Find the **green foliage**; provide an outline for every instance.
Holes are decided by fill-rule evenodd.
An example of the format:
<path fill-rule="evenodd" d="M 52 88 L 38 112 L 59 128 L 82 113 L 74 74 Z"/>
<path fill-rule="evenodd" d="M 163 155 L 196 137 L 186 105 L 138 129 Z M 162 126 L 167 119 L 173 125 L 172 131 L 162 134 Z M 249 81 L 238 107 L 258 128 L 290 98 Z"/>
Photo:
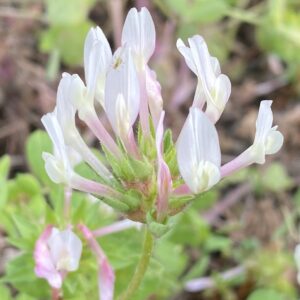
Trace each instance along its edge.
<path fill-rule="evenodd" d="M 269 0 L 266 10 L 266 14 L 262 19 L 262 23 L 257 32 L 257 39 L 262 48 L 276 54 L 288 63 L 289 63 L 291 67 L 299 66 L 300 62 L 300 24 L 299 5 L 292 1 L 282 0 Z"/>
<path fill-rule="evenodd" d="M 6 181 L 9 172 L 10 166 L 10 160 L 9 156 L 3 156 L 0 160 L 0 202 L 0 210 L 5 205 L 7 198 L 8 188 L 7 183 L 7 179 Z"/>
<path fill-rule="evenodd" d="M 285 295 L 286 299 L 294 299 L 295 295 L 295 290 L 293 284 L 290 280 L 288 276 L 285 275 L 289 266 L 293 265 L 293 258 L 291 254 L 283 249 L 282 250 L 278 249 L 262 249 L 252 256 L 251 262 L 256 280 L 257 285 L 260 287 L 266 287 L 276 291 L 281 294 Z"/>
<path fill-rule="evenodd" d="M 26 157 L 29 167 L 35 176 L 44 184 L 48 186 L 53 186 L 52 182 L 49 178 L 45 170 L 44 165 L 44 161 L 42 157 L 42 152 L 52 152 L 52 144 L 48 135 L 44 131 L 38 130 L 31 134 L 26 143 Z"/>
<path fill-rule="evenodd" d="M 47 0 L 46 5 L 47 19 L 49 22 L 49 28 L 42 32 L 40 39 L 40 50 L 47 53 L 55 53 L 61 58 L 63 62 L 69 65 L 79 65 L 82 61 L 82 51 L 85 38 L 88 31 L 93 25 L 88 19 L 88 14 L 95 2 L 95 0 Z M 60 63 L 56 60 L 52 60 L 52 64 L 49 65 L 53 70 L 58 68 L 52 65 Z"/>
<path fill-rule="evenodd" d="M 170 8 L 183 19 L 182 22 L 196 22 L 199 24 L 204 23 L 215 22 L 221 19 L 229 8 L 229 3 L 232 1 L 216 0 L 196 0 L 192 1 L 186 0 L 178 0 L 176 1 L 168 0 L 167 3 Z"/>
<path fill-rule="evenodd" d="M 279 293 L 274 290 L 268 289 L 257 289 L 246 299 L 249 300 L 282 300 L 286 299 L 283 295 Z"/>

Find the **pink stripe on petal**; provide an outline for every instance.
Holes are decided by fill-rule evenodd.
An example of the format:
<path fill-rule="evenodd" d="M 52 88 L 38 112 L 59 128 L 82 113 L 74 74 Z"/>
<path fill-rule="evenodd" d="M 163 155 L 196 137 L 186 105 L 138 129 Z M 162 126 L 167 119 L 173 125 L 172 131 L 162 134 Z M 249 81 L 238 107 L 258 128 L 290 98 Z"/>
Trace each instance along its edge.
<path fill-rule="evenodd" d="M 96 240 L 93 234 L 88 227 L 83 224 L 78 225 L 78 227 L 81 231 L 86 239 L 91 249 L 94 253 L 98 262 L 99 268 L 99 278 L 98 276 L 99 294 L 100 300 L 113 300 L 114 291 L 114 287 L 115 277 L 114 272 L 108 261 L 106 256 L 104 252 Z"/>
<path fill-rule="evenodd" d="M 52 225 L 48 225 L 37 241 L 35 245 L 34 253 L 35 267 L 35 273 L 37 277 L 43 278 L 47 280 L 50 286 L 56 289 L 62 288 L 61 287 L 63 279 L 62 274 L 57 271 L 51 256 L 50 251 L 47 245 L 47 242 L 51 234 L 53 226 Z"/>
<path fill-rule="evenodd" d="M 173 192 L 174 194 L 179 196 L 182 195 L 188 195 L 192 193 L 188 186 L 186 184 L 182 184 L 182 185 L 176 188 Z"/>
<path fill-rule="evenodd" d="M 161 114 L 158 124 L 156 132 L 156 142 L 157 158 L 158 168 L 157 183 L 158 189 L 157 206 L 158 220 L 161 222 L 167 213 L 168 207 L 168 203 L 169 195 L 171 191 L 172 184 L 172 180 L 169 168 L 163 158 L 163 122 L 165 113 L 164 110 Z"/>
<path fill-rule="evenodd" d="M 100 261 L 99 282 L 99 290 L 100 300 L 113 300 L 114 291 L 115 275 L 113 270 L 108 261 L 106 257 L 105 257 Z"/>

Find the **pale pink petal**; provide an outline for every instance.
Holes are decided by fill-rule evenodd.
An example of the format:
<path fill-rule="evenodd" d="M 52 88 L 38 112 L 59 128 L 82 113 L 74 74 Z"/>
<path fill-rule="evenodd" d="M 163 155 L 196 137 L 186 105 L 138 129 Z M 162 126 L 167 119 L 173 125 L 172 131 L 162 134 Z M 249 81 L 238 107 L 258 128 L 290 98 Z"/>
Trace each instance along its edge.
<path fill-rule="evenodd" d="M 163 134 L 164 132 L 163 127 L 163 123 L 165 112 L 163 111 L 160 118 L 159 122 L 157 126 L 156 135 L 156 140 L 157 160 L 158 168 L 157 183 L 158 189 L 157 206 L 158 220 L 162 220 L 167 213 L 169 196 L 171 191 L 172 185 L 172 179 L 169 168 L 164 160 L 163 155 Z"/>
<path fill-rule="evenodd" d="M 37 277 L 43 278 L 47 280 L 50 286 L 56 289 L 62 288 L 61 287 L 63 279 L 62 275 L 56 270 L 53 259 L 52 259 L 50 251 L 48 247 L 47 242 L 51 234 L 53 226 L 49 225 L 44 231 L 39 238 L 36 243 L 34 251 L 35 269 L 35 273 Z"/>
<path fill-rule="evenodd" d="M 99 283 L 99 288 L 100 300 L 113 300 L 114 291 L 115 275 L 113 270 L 106 257 L 100 260 L 99 280 L 98 285 Z"/>
<path fill-rule="evenodd" d="M 77 226 L 81 231 L 89 244 L 90 248 L 94 253 L 98 262 L 99 268 L 99 278 L 98 276 L 99 294 L 100 300 L 113 300 L 114 290 L 115 277 L 114 272 L 108 261 L 106 256 L 104 252 L 96 240 L 92 232 L 83 223 Z"/>
<path fill-rule="evenodd" d="M 163 107 L 163 101 L 161 93 L 161 88 L 160 84 L 157 80 L 156 75 L 156 73 L 148 67 L 146 69 L 146 88 L 148 97 L 148 101 L 151 114 L 152 118 L 155 128 L 157 127 Z"/>

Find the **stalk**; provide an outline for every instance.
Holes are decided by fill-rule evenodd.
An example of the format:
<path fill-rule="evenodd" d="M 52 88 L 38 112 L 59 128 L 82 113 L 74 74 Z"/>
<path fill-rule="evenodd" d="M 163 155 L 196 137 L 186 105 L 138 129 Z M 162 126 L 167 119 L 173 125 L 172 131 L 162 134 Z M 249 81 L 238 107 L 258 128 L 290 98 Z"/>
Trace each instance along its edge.
<path fill-rule="evenodd" d="M 133 275 L 133 276 L 127 288 L 121 295 L 118 300 L 128 300 L 132 299 L 133 294 L 136 292 L 140 285 L 149 265 L 149 264 L 153 249 L 154 241 L 153 237 L 147 227 L 146 229 L 143 246 L 141 257 Z"/>

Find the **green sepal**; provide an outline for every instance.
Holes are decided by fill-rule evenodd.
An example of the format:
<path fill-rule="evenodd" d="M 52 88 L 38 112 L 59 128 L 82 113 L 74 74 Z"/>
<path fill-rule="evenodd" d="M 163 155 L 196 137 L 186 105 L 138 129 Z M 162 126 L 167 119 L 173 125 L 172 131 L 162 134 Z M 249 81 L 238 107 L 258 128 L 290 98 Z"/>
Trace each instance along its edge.
<path fill-rule="evenodd" d="M 148 160 L 142 160 L 144 161 L 137 160 L 130 158 L 129 161 L 134 173 L 133 175 L 134 175 L 133 179 L 136 180 L 136 179 L 141 180 L 145 180 L 150 177 L 153 171 L 153 168 L 151 164 L 150 164 Z"/>
<path fill-rule="evenodd" d="M 149 158 L 150 160 L 155 159 L 156 155 L 155 135 L 155 131 L 153 123 L 151 117 L 150 119 L 150 136 L 145 137 L 143 134 L 142 129 L 140 124 L 139 123 L 138 130 L 138 143 L 141 154 Z"/>
<path fill-rule="evenodd" d="M 158 223 L 153 216 L 154 215 L 150 212 L 148 212 L 146 216 L 146 220 L 148 227 L 149 231 L 157 238 L 159 238 L 166 234 L 171 228 L 171 227 L 167 220 L 165 224 L 161 223 Z"/>
<path fill-rule="evenodd" d="M 184 195 L 186 196 L 171 197 L 169 201 L 169 208 L 172 209 L 178 209 L 182 207 L 184 207 L 191 202 L 194 198 L 194 196 L 192 195 Z"/>
<path fill-rule="evenodd" d="M 131 189 L 124 194 L 124 199 L 123 197 L 122 202 L 124 202 L 129 206 L 130 210 L 134 210 L 138 208 L 140 205 L 142 201 L 142 197 L 144 197 L 138 191 L 134 190 Z"/>
<path fill-rule="evenodd" d="M 175 145 L 173 141 L 172 134 L 172 132 L 169 128 L 165 133 L 163 142 L 164 144 L 164 157 L 165 161 L 169 167 L 172 176 L 175 176 L 179 175 L 178 164 L 177 165 L 176 149 Z"/>
<path fill-rule="evenodd" d="M 125 203 L 119 200 L 114 199 L 106 197 L 97 197 L 97 195 L 93 195 L 97 198 L 114 209 L 115 209 L 121 212 L 126 212 L 130 211 L 130 207 Z"/>

